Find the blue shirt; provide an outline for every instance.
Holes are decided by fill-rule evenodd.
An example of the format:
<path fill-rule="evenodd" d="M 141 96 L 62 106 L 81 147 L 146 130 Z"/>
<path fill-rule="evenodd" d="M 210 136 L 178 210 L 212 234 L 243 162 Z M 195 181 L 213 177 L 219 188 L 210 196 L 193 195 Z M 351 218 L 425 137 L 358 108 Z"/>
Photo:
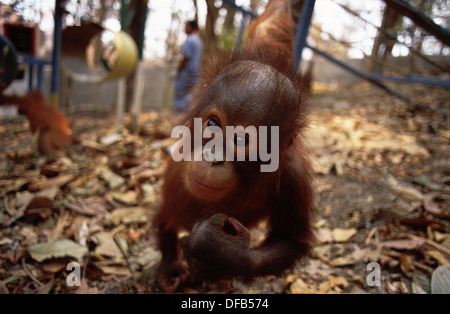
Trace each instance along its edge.
<path fill-rule="evenodd" d="M 200 64 L 202 53 L 203 45 L 201 40 L 197 33 L 189 34 L 188 37 L 182 48 L 182 53 L 188 60 L 185 66 L 178 74 L 174 82 L 175 92 L 175 107 L 179 110 L 185 108 L 190 99 L 190 91 L 195 84 L 199 78 L 199 72 Z"/>
<path fill-rule="evenodd" d="M 188 37 L 182 48 L 182 52 L 188 60 L 188 61 L 185 67 L 181 72 L 185 71 L 191 75 L 193 74 L 198 77 L 199 67 L 200 69 L 200 63 L 202 52 L 202 45 L 203 47 L 202 41 L 197 33 L 189 34 Z"/>

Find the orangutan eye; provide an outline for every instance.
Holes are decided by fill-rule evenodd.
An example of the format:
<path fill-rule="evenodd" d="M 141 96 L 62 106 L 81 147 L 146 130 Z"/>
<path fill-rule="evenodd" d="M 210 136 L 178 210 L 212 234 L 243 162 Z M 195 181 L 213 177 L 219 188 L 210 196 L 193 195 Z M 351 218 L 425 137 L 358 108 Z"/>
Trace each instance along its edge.
<path fill-rule="evenodd" d="M 218 122 L 217 118 L 213 117 L 211 118 L 209 118 L 207 122 L 207 127 L 210 127 L 215 126 L 220 128 L 221 127 L 219 121 Z"/>

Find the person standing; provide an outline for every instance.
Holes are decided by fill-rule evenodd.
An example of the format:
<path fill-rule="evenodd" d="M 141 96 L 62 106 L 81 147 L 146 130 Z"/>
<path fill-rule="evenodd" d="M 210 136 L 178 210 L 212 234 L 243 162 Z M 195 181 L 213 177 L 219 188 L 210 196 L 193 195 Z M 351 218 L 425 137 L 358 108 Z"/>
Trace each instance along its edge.
<path fill-rule="evenodd" d="M 203 47 L 202 41 L 198 33 L 199 28 L 196 21 L 192 20 L 185 23 L 185 31 L 188 36 L 182 48 L 183 57 L 178 66 L 178 73 L 174 83 L 175 93 L 174 98 L 176 111 L 185 111 L 189 105 L 191 97 L 191 90 L 199 78 L 199 70 Z"/>

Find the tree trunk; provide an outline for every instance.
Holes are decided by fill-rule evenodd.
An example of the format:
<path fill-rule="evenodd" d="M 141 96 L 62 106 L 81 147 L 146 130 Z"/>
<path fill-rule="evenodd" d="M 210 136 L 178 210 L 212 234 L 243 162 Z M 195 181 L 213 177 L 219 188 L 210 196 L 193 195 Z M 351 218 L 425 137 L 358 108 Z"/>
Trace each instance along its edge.
<path fill-rule="evenodd" d="M 194 7 L 195 11 L 194 20 L 198 22 L 198 7 L 197 0 L 193 0 Z"/>
<path fill-rule="evenodd" d="M 423 42 L 425 38 L 425 33 L 421 30 L 418 31 L 418 27 L 414 24 L 411 28 L 412 48 L 409 53 L 409 65 L 411 73 L 416 73 L 418 69 L 417 68 L 417 54 L 412 51 L 414 50 L 420 53 L 422 49 Z M 426 14 L 430 13 L 429 12 L 426 7 L 426 2 L 430 3 L 429 9 L 431 10 L 433 0 L 421 0 L 418 5 L 418 9 Z"/>
<path fill-rule="evenodd" d="M 422 28 L 445 44 L 450 46 L 450 35 L 442 27 L 438 25 L 431 19 L 427 17 L 424 13 L 417 9 L 411 6 L 406 3 L 395 0 L 384 0 L 385 3 L 391 8 L 401 14 L 409 18 L 418 26 Z"/>
<path fill-rule="evenodd" d="M 396 25 L 400 18 L 400 14 L 394 10 L 388 10 L 388 14 L 387 19 L 386 26 L 385 30 L 389 32 L 389 34 L 392 34 L 392 37 L 388 36 L 386 38 L 385 36 L 383 57 L 381 65 L 383 67 L 387 59 L 392 55 L 392 51 L 394 46 L 396 42 L 397 36 Z M 380 68 L 380 73 L 382 72 L 382 68 Z"/>
<path fill-rule="evenodd" d="M 204 47 L 203 54 L 204 56 L 215 50 L 217 44 L 217 40 L 215 32 L 215 28 L 216 22 L 218 15 L 218 8 L 214 4 L 215 0 L 206 0 L 207 6 L 207 15 L 203 41 L 204 43 Z"/>
<path fill-rule="evenodd" d="M 388 56 L 390 56 L 394 45 L 396 40 L 395 29 L 394 30 L 395 25 L 399 19 L 400 15 L 394 10 L 390 7 L 386 6 L 384 11 L 382 23 L 377 33 L 374 43 L 372 51 L 366 70 L 367 73 L 382 73 L 383 69 L 384 62 Z M 384 50 L 382 54 L 382 58 L 380 58 L 381 54 L 380 50 L 384 46 Z M 387 34 L 391 34 L 391 36 L 385 35 Z"/>
<path fill-rule="evenodd" d="M 222 33 L 225 34 L 233 33 L 235 31 L 234 18 L 235 20 L 236 9 L 224 3 L 227 10 L 227 13 L 224 22 Z M 233 3 L 235 3 L 235 0 L 232 0 Z"/>
<path fill-rule="evenodd" d="M 179 52 L 179 48 L 177 44 L 178 35 L 183 31 L 180 27 L 179 22 L 179 17 L 178 15 L 174 10 L 171 15 L 171 21 L 169 29 L 168 34 L 165 41 L 166 43 L 166 48 L 165 59 L 167 64 L 172 64 L 176 63 L 177 57 Z"/>
<path fill-rule="evenodd" d="M 143 47 L 143 43 L 144 39 L 141 35 L 142 29 L 144 26 L 145 20 L 144 13 L 146 5 L 147 7 L 148 0 L 134 0 L 129 2 L 128 7 L 128 13 L 133 15 L 132 16 L 131 22 L 127 32 L 135 41 L 139 51 L 141 51 L 140 47 Z M 134 91 L 134 87 L 135 83 L 134 81 L 135 75 L 135 70 L 127 79 L 126 102 L 126 112 L 129 112 L 132 106 L 132 99 Z"/>

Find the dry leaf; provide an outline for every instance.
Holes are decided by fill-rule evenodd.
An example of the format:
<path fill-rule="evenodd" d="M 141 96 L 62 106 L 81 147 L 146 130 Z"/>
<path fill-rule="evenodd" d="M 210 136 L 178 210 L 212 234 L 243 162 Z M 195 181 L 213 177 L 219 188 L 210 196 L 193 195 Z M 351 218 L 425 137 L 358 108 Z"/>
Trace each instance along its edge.
<path fill-rule="evenodd" d="M 31 201 L 28 206 L 27 209 L 28 210 L 38 209 L 51 208 L 53 207 L 53 201 L 45 197 L 43 197 L 35 196 Z"/>
<path fill-rule="evenodd" d="M 441 244 L 443 248 L 444 247 L 447 251 L 448 252 L 450 252 L 450 237 L 447 233 L 447 235 L 443 240 Z"/>
<path fill-rule="evenodd" d="M 0 246 L 7 245 L 12 245 L 14 242 L 15 241 L 6 237 L 3 238 L 0 238 Z"/>
<path fill-rule="evenodd" d="M 123 137 L 122 134 L 121 134 L 117 132 L 114 132 L 110 134 L 101 138 L 100 141 L 100 143 L 106 146 L 116 143 L 122 140 Z"/>
<path fill-rule="evenodd" d="M 313 168 L 315 173 L 318 174 L 322 174 L 327 175 L 335 164 L 335 157 L 331 155 L 325 155 L 327 156 L 322 156 L 317 159 L 313 159 L 312 162 Z"/>
<path fill-rule="evenodd" d="M 319 243 L 320 244 L 325 243 L 329 243 L 333 241 L 333 236 L 331 230 L 327 228 L 318 228 L 316 232 L 316 236 Z"/>
<path fill-rule="evenodd" d="M 57 186 L 51 186 L 51 187 L 44 189 L 36 193 L 36 197 L 46 198 L 52 201 L 54 200 L 56 196 L 59 191 L 59 187 Z"/>
<path fill-rule="evenodd" d="M 425 210 L 433 214 L 441 214 L 442 212 L 439 207 L 437 203 L 434 202 L 433 197 L 433 196 L 429 197 L 426 197 L 424 201 L 424 206 Z"/>
<path fill-rule="evenodd" d="M 106 274 L 110 274 L 120 276 L 126 276 L 130 275 L 130 272 L 127 267 L 113 266 L 103 266 L 99 265 L 98 267 Z"/>
<path fill-rule="evenodd" d="M 101 232 L 96 234 L 91 238 L 99 244 L 96 248 L 95 252 L 100 255 L 112 257 L 118 259 L 122 258 L 122 254 L 120 250 L 117 246 L 113 238 L 110 233 L 106 232 Z"/>
<path fill-rule="evenodd" d="M 128 245 L 127 240 L 118 233 L 115 233 L 113 236 L 114 241 L 121 251 L 122 252 L 128 252 Z"/>
<path fill-rule="evenodd" d="M 377 261 L 380 257 L 380 253 L 381 247 L 375 246 L 374 248 L 368 247 L 361 250 L 358 245 L 353 243 L 351 247 L 354 248 L 352 252 L 348 254 L 338 257 L 332 260 L 325 260 L 330 266 L 335 267 L 353 265 L 358 263 L 362 261 L 366 262 L 371 261 Z"/>
<path fill-rule="evenodd" d="M 125 184 L 125 179 L 122 177 L 111 171 L 108 167 L 104 166 L 97 168 L 97 172 L 99 176 L 107 182 L 109 188 L 114 190 Z"/>
<path fill-rule="evenodd" d="M 294 282 L 299 276 L 298 274 L 290 274 L 286 277 L 285 284 L 288 285 Z"/>
<path fill-rule="evenodd" d="M 21 242 L 22 247 L 23 246 L 27 246 L 36 243 L 38 240 L 38 236 L 34 231 L 32 227 L 28 226 L 24 226 L 19 232 L 20 236 L 21 236 L 24 238 Z"/>
<path fill-rule="evenodd" d="M 62 175 L 49 179 L 43 179 L 39 181 L 30 183 L 28 186 L 28 190 L 31 191 L 37 191 L 41 190 L 55 186 L 60 187 L 68 183 L 74 179 L 75 175 L 73 174 L 68 174 L 66 175 Z"/>
<path fill-rule="evenodd" d="M 360 259 L 366 262 L 374 261 L 378 261 L 380 259 L 381 255 L 381 246 L 379 245 L 373 245 L 375 246 L 371 246 L 363 248 L 360 253 Z"/>
<path fill-rule="evenodd" d="M 30 177 L 28 178 L 19 178 L 12 180 L 0 180 L 0 198 L 3 198 L 7 193 L 18 190 L 19 189 L 23 186 L 33 181 L 37 177 L 35 176 Z"/>
<path fill-rule="evenodd" d="M 391 240 L 382 242 L 379 244 L 383 247 L 386 247 L 395 249 L 404 250 L 411 250 L 416 249 L 422 246 L 425 241 L 420 239 L 400 239 L 398 240 Z"/>
<path fill-rule="evenodd" d="M 315 294 L 319 293 L 319 290 L 313 285 L 310 286 L 304 282 L 301 278 L 297 278 L 291 285 L 290 288 L 290 292 L 294 294 Z"/>
<path fill-rule="evenodd" d="M 62 261 L 57 261 L 47 262 L 41 263 L 40 266 L 44 271 L 52 273 L 56 273 L 64 269 L 66 269 L 67 265 L 67 263 L 68 262 L 60 260 Z"/>
<path fill-rule="evenodd" d="M 434 231 L 433 234 L 433 236 L 436 242 L 440 243 L 444 241 L 448 238 L 448 234 L 446 233 L 442 233 L 438 231 Z"/>
<path fill-rule="evenodd" d="M 400 267 L 405 274 L 408 275 L 411 273 L 415 270 L 415 266 L 414 266 L 412 257 L 406 254 L 400 254 L 399 259 L 400 263 Z"/>
<path fill-rule="evenodd" d="M 138 192 L 131 190 L 130 190 L 125 193 L 116 192 L 112 194 L 113 199 L 123 204 L 128 205 L 136 205 L 137 203 Z"/>
<path fill-rule="evenodd" d="M 71 183 L 70 185 L 73 187 L 79 187 L 85 184 L 90 180 L 91 180 L 96 177 L 96 176 L 95 172 L 90 172 L 90 173 L 83 175 L 78 178 L 72 182 Z"/>
<path fill-rule="evenodd" d="M 400 183 L 397 179 L 392 176 L 389 176 L 388 181 L 388 183 L 394 190 L 399 196 L 407 200 L 412 201 L 422 200 L 424 199 L 424 195 L 418 190 L 412 187 L 406 186 Z"/>
<path fill-rule="evenodd" d="M 439 265 L 450 265 L 450 263 L 448 259 L 440 252 L 436 250 L 429 250 L 425 252 L 425 253 L 435 259 L 441 264 Z"/>
<path fill-rule="evenodd" d="M 378 229 L 379 228 L 375 227 L 371 229 L 371 230 L 367 236 L 365 241 L 365 245 L 369 245 L 371 241 L 372 237 L 376 236 L 375 237 L 375 242 L 377 243 L 379 242 L 379 238 Z"/>
<path fill-rule="evenodd" d="M 133 243 L 138 241 L 141 235 L 142 234 L 140 230 L 136 230 L 135 228 L 130 228 L 128 233 L 128 237 L 129 241 Z"/>
<path fill-rule="evenodd" d="M 357 230 L 355 228 L 347 229 L 340 228 L 336 228 L 332 230 L 332 237 L 335 242 L 347 242 L 352 236 L 356 234 Z"/>
<path fill-rule="evenodd" d="M 395 294 L 399 293 L 400 287 L 400 282 L 394 282 L 386 281 L 385 286 L 386 289 L 389 294 Z"/>
<path fill-rule="evenodd" d="M 63 163 L 51 163 L 53 164 L 48 164 L 43 166 L 40 171 L 40 174 L 45 176 L 48 177 L 53 177 L 57 175 L 62 172 L 66 171 L 68 166 Z"/>
<path fill-rule="evenodd" d="M 18 209 L 19 211 L 22 207 L 23 210 L 27 208 L 35 196 L 35 194 L 27 191 L 24 191 L 24 192 L 16 194 L 16 206 L 20 209 Z"/>
<path fill-rule="evenodd" d="M 136 180 L 139 182 L 141 182 L 148 179 L 153 177 L 160 176 L 164 173 L 165 169 L 165 167 L 159 167 L 155 169 L 147 169 L 136 174 Z"/>
<path fill-rule="evenodd" d="M 330 286 L 330 282 L 328 281 L 324 281 L 319 284 L 319 293 L 323 293 L 322 294 L 330 292 L 330 291 L 332 288 Z"/>
<path fill-rule="evenodd" d="M 157 187 L 157 185 L 149 184 L 142 184 L 141 187 L 141 189 L 143 193 L 143 202 L 149 204 L 153 203 L 158 200 L 158 196 L 160 192 Z"/>
<path fill-rule="evenodd" d="M 84 139 L 81 139 L 80 144 L 86 147 L 98 150 L 103 152 L 107 151 L 106 147 L 107 146 L 96 142 Z"/>
<path fill-rule="evenodd" d="M 130 207 L 128 208 L 119 208 L 115 210 L 111 213 L 111 217 L 114 223 L 117 225 L 121 222 L 125 224 L 131 224 L 135 223 L 137 224 L 142 223 L 146 223 L 148 219 L 145 208 L 139 207 Z"/>
<path fill-rule="evenodd" d="M 81 245 L 71 240 L 67 239 L 57 239 L 47 243 L 40 243 L 31 245 L 27 248 L 32 258 L 39 262 L 52 258 L 67 257 L 72 257 L 76 259 L 82 259 L 86 255 L 88 251 L 87 247 Z"/>
<path fill-rule="evenodd" d="M 345 266 L 352 265 L 356 264 L 359 260 L 354 258 L 352 254 L 349 254 L 347 255 L 333 259 L 334 260 L 329 261 L 330 266 L 335 267 Z"/>
<path fill-rule="evenodd" d="M 438 220 L 434 219 L 430 219 L 419 217 L 415 217 L 411 218 L 404 218 L 400 219 L 400 222 L 404 224 L 408 224 L 413 226 L 428 227 L 428 226 L 445 230 L 446 226 L 444 223 Z"/>
<path fill-rule="evenodd" d="M 143 252 L 140 252 L 139 256 L 137 259 L 137 263 L 141 266 L 145 266 L 146 268 L 151 267 L 155 265 L 160 262 L 162 255 L 160 251 L 155 249 L 151 247 L 147 247 Z"/>
<path fill-rule="evenodd" d="M 398 186 L 397 185 L 394 189 L 397 194 L 401 197 L 407 200 L 412 201 L 421 200 L 425 197 L 423 195 L 419 190 L 412 187 Z"/>
<path fill-rule="evenodd" d="M 329 282 L 329 289 L 334 289 L 332 288 L 338 287 L 343 289 L 347 288 L 349 284 L 347 279 L 345 277 L 341 276 L 336 276 L 330 275 L 328 276 Z"/>
<path fill-rule="evenodd" d="M 77 203 L 69 203 L 65 204 L 66 207 L 74 211 L 83 215 L 93 216 L 102 215 L 108 212 L 108 207 L 106 201 L 100 197 L 95 196 L 90 198 L 81 200 Z"/>

